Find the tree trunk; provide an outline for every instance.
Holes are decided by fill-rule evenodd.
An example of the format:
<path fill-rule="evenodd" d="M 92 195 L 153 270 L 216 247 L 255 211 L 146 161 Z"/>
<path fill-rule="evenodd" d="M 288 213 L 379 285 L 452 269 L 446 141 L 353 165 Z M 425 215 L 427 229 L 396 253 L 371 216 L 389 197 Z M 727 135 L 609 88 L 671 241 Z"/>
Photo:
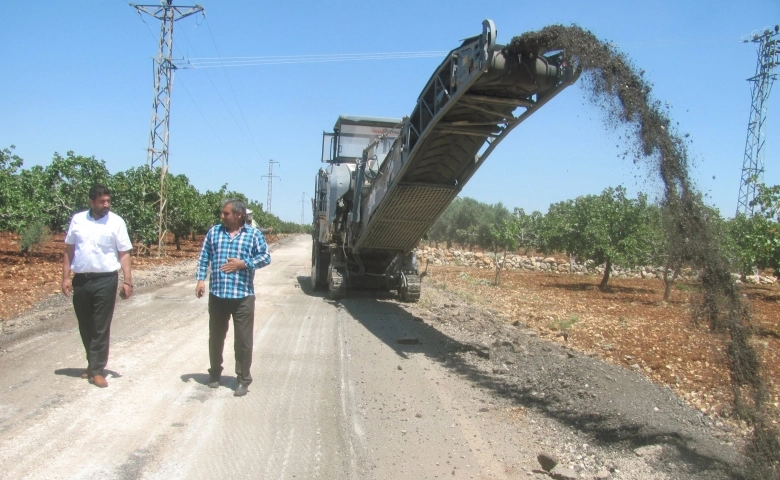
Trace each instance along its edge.
<path fill-rule="evenodd" d="M 181 250 L 180 237 L 178 234 L 175 234 L 174 239 L 177 251 L 179 251 Z"/>
<path fill-rule="evenodd" d="M 600 284 L 599 288 L 603 291 L 607 289 L 607 285 L 611 271 L 611 259 L 607 259 L 606 262 L 605 268 L 604 275 Z"/>
<path fill-rule="evenodd" d="M 496 254 L 496 273 L 494 281 L 494 285 L 497 286 L 500 284 L 500 280 L 501 272 L 505 266 L 506 256 L 507 251 L 505 248 L 503 255 L 502 261 L 499 265 L 499 263 L 497 259 L 497 251 Z"/>
<path fill-rule="evenodd" d="M 668 302 L 670 295 L 672 286 L 677 276 L 679 271 L 679 267 L 674 268 L 673 269 L 671 265 L 667 264 L 664 269 L 664 281 L 665 287 L 663 299 L 664 302 Z M 672 273 L 671 280 L 669 277 L 669 272 L 671 268 Z"/>

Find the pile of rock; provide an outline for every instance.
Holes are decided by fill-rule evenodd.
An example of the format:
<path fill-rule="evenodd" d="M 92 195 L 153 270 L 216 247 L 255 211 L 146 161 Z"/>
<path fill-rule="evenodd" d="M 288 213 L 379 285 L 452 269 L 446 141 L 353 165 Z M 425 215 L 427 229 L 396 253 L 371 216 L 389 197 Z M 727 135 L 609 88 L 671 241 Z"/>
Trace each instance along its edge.
<path fill-rule="evenodd" d="M 570 261 L 564 257 L 546 256 L 532 256 L 507 253 L 504 269 L 513 270 L 553 273 L 569 273 L 579 275 L 604 275 L 605 264 L 596 264 L 590 260 L 583 262 Z M 491 252 L 476 252 L 466 251 L 450 248 L 437 248 L 427 245 L 420 245 L 416 251 L 419 265 L 423 268 L 427 261 L 430 265 L 453 265 L 481 269 L 494 269 L 496 264 L 496 255 Z M 663 279 L 664 267 L 646 266 L 629 268 L 613 265 L 610 276 L 620 278 L 652 278 Z M 754 276 L 745 277 L 745 282 L 752 283 L 770 284 L 775 282 L 775 278 L 771 276 Z M 685 267 L 676 278 L 683 281 L 695 278 L 697 273 Z M 497 258 L 498 262 L 503 262 L 503 254 L 498 254 Z"/>

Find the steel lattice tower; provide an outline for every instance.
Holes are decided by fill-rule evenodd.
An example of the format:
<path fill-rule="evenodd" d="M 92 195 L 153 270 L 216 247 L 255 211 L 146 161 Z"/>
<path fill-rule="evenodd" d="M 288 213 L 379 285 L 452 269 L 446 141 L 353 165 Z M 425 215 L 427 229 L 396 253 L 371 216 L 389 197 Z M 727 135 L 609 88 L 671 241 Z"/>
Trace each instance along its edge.
<path fill-rule="evenodd" d="M 264 175 L 260 178 L 268 178 L 268 186 L 267 199 L 266 212 L 270 214 L 272 212 L 271 208 L 273 179 L 276 178 L 280 178 L 280 177 L 273 175 L 273 164 L 281 164 L 271 159 L 269 161 L 269 171 L 268 175 Z"/>
<path fill-rule="evenodd" d="M 756 74 L 747 80 L 751 83 L 751 91 L 752 101 L 741 179 L 737 210 L 737 214 L 753 215 L 753 208 L 751 204 L 756 195 L 757 183 L 763 180 L 764 168 L 763 149 L 765 138 L 765 128 L 768 100 L 772 85 L 777 76 L 773 71 L 780 63 L 780 45 L 778 41 L 779 26 L 775 26 L 773 30 L 767 28 L 762 32 L 753 34 L 742 42 L 751 42 L 757 45 L 758 58 Z"/>
<path fill-rule="evenodd" d="M 304 223 L 304 216 L 306 201 L 306 192 L 303 192 L 302 195 L 302 199 L 300 203 L 302 204 L 301 219 L 301 225 L 305 224 Z"/>
<path fill-rule="evenodd" d="M 200 12 L 206 13 L 201 5 L 189 6 L 172 6 L 172 0 L 162 0 L 160 5 L 140 5 L 130 4 L 140 14 L 145 13 L 161 21 L 158 55 L 154 62 L 154 91 L 147 158 L 147 167 L 152 168 L 160 168 L 159 209 L 158 227 L 159 243 L 159 254 L 163 253 L 165 235 L 167 231 L 166 213 L 167 201 L 167 183 L 165 179 L 168 169 L 170 112 L 171 93 L 173 82 L 173 75 L 176 68 L 172 60 L 173 38 L 173 26 L 176 21 Z"/>

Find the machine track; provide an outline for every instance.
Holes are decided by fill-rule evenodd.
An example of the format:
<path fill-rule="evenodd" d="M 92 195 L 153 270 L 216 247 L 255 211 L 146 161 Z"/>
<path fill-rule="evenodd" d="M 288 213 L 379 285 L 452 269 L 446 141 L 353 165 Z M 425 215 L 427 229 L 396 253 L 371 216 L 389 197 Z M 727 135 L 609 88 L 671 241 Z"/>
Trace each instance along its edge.
<path fill-rule="evenodd" d="M 324 291 L 328 285 L 328 273 L 330 262 L 330 258 L 327 250 L 322 249 L 317 242 L 313 242 L 312 251 L 312 260 L 311 283 L 312 288 L 316 291 Z"/>
<path fill-rule="evenodd" d="M 339 271 L 331 267 L 329 276 L 328 289 L 329 298 L 332 300 L 337 300 L 343 298 L 345 294 L 346 289 L 346 285 L 344 281 L 343 277 Z"/>
<path fill-rule="evenodd" d="M 399 288 L 399 296 L 402 301 L 407 302 L 415 302 L 419 301 L 421 290 L 421 280 L 419 275 L 411 274 L 404 274 L 405 282 L 405 286 Z"/>

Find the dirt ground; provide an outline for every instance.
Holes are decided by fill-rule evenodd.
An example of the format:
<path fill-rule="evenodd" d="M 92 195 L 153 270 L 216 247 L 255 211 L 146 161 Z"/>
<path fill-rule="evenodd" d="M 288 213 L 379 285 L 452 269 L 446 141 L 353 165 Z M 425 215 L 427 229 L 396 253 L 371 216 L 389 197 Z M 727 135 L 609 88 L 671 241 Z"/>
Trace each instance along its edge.
<path fill-rule="evenodd" d="M 642 372 L 653 381 L 670 388 L 691 405 L 714 418 L 733 419 L 733 394 L 730 387 L 726 353 L 729 338 L 724 334 L 712 333 L 704 322 L 695 323 L 691 309 L 691 302 L 697 294 L 696 284 L 680 283 L 674 289 L 669 303 L 662 302 L 663 282 L 653 279 L 610 279 L 611 290 L 603 293 L 597 288 L 600 278 L 578 275 L 514 272 L 503 272 L 501 286 L 492 286 L 494 271 L 462 267 L 431 267 L 424 281 L 451 291 L 473 303 L 493 310 L 508 323 L 533 329 L 543 338 L 547 338 L 592 356 Z M 64 234 L 58 234 L 36 251 L 26 254 L 19 253 L 19 238 L 16 234 L 0 233 L 0 321 L 8 320 L 48 297 L 60 293 L 61 261 Z M 741 289 L 752 314 L 753 342 L 760 356 L 776 422 L 780 421 L 780 287 L 743 285 Z M 181 251 L 170 244 L 167 257 L 134 257 L 134 269 L 142 270 L 196 257 L 202 242 L 200 238 L 183 241 Z"/>
<path fill-rule="evenodd" d="M 64 233 L 54 234 L 48 242 L 28 253 L 20 253 L 19 235 L 0 231 L 0 321 L 5 321 L 30 308 L 35 304 L 54 294 L 61 294 L 62 262 L 62 254 L 64 247 Z M 181 240 L 181 250 L 177 250 L 170 235 L 166 257 L 156 257 L 156 246 L 152 251 L 150 256 L 133 256 L 133 270 L 146 270 L 159 265 L 171 265 L 186 259 L 196 258 L 203 241 L 202 235 L 193 240 Z M 267 235 L 266 239 L 269 244 L 276 240 L 276 235 Z"/>
<path fill-rule="evenodd" d="M 705 322 L 696 322 L 691 307 L 697 293 L 697 285 L 686 283 L 676 285 L 668 303 L 662 302 L 664 284 L 658 279 L 610 279 L 610 292 L 601 292 L 598 288 L 601 277 L 577 275 L 503 271 L 500 287 L 493 286 L 494 270 L 441 266 L 430 266 L 426 280 L 466 298 L 471 303 L 489 307 L 508 322 L 534 329 L 539 335 L 608 362 L 640 371 L 657 384 L 668 386 L 691 405 L 714 418 L 733 419 L 733 393 L 730 387 L 727 355 L 728 335 L 711 332 Z M 780 289 L 776 286 L 741 285 L 741 289 L 752 314 L 753 343 L 761 359 L 766 383 L 774 410 L 775 423 L 780 420 L 779 396 L 780 392 Z"/>

